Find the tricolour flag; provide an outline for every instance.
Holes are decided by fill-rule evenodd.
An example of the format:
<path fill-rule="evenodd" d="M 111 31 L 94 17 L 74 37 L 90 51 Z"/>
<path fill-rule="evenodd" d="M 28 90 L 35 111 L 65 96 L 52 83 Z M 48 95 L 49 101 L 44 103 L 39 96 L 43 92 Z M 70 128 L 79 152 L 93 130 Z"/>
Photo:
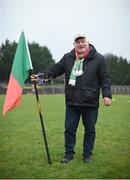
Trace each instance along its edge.
<path fill-rule="evenodd" d="M 7 90 L 6 96 L 3 108 L 3 115 L 5 115 L 5 113 L 19 105 L 21 101 L 21 97 L 24 85 L 25 80 L 26 80 L 29 75 L 29 72 L 27 72 L 31 69 L 33 69 L 32 66 L 31 60 L 29 52 L 28 45 L 25 39 L 24 32 L 21 33 L 21 34 L 17 48 L 14 59 L 10 76 L 8 85 Z"/>

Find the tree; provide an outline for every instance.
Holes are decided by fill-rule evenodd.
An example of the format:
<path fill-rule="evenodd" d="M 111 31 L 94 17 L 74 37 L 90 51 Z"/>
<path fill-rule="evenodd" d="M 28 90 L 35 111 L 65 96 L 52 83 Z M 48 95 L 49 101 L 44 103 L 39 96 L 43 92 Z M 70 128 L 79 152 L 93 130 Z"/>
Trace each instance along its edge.
<path fill-rule="evenodd" d="M 4 44 L 3 42 L 0 48 L 0 81 L 4 82 L 5 81 L 7 82 L 9 78 L 11 70 L 14 57 L 16 51 L 17 43 L 15 41 L 11 43 L 9 40 L 6 40 Z M 49 50 L 46 46 L 41 46 L 38 44 L 34 42 L 29 44 L 30 53 L 32 61 L 33 66 L 36 73 L 39 72 L 43 71 L 50 65 L 55 63 L 54 59 L 53 59 L 51 54 Z"/>
<path fill-rule="evenodd" d="M 55 63 L 55 62 L 52 58 L 52 56 L 49 50 L 46 46 L 41 47 L 43 46 L 41 46 L 37 43 L 33 42 L 32 44 L 29 44 L 30 51 L 32 62 L 35 72 L 41 72 L 45 70 L 48 66 Z"/>
<path fill-rule="evenodd" d="M 11 43 L 10 42 L 9 40 L 6 40 L 4 45 L 3 43 L 0 49 L 0 55 L 1 53 L 0 60 L 0 79 L 1 81 L 5 81 L 8 80 L 10 74 L 13 61 L 15 53 L 14 52 L 16 51 L 16 47 L 17 45 L 15 41 Z"/>
<path fill-rule="evenodd" d="M 107 65 L 110 72 L 111 80 L 113 85 L 129 85 L 130 83 L 130 62 L 129 64 L 127 60 L 122 58 L 123 57 L 118 57 L 112 54 L 107 54 L 103 57 L 105 57 L 105 60 Z"/>

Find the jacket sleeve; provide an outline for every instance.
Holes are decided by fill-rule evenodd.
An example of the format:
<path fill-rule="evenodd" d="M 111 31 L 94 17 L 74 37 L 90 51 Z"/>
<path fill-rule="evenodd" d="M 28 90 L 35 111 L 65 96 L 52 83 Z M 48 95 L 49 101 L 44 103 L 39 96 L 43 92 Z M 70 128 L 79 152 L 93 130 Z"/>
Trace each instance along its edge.
<path fill-rule="evenodd" d="M 53 78 L 57 78 L 55 77 L 62 75 L 65 71 L 65 61 L 64 63 L 65 59 L 63 55 L 63 58 L 57 63 L 47 68 L 44 72 L 46 73 Z"/>
<path fill-rule="evenodd" d="M 106 64 L 103 56 L 102 55 L 99 61 L 99 72 L 98 70 L 99 74 L 99 79 L 102 91 L 102 94 L 103 98 L 106 97 L 112 98 L 111 87 L 111 82 L 110 77 Z"/>

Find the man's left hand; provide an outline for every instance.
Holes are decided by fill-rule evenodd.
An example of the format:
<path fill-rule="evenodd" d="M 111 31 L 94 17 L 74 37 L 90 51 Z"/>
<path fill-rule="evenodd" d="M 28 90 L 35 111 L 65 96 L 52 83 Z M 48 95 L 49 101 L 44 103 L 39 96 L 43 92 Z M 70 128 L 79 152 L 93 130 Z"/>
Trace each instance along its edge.
<path fill-rule="evenodd" d="M 104 105 L 106 106 L 110 106 L 112 104 L 112 100 L 110 98 L 106 97 L 104 97 L 103 100 Z"/>

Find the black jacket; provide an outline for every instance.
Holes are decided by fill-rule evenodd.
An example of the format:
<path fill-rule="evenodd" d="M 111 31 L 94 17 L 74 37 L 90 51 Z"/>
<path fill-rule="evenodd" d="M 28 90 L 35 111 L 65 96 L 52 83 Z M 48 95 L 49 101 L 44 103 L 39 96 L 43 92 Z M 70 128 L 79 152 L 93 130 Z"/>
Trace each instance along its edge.
<path fill-rule="evenodd" d="M 84 59 L 83 64 L 83 70 L 84 72 L 82 76 L 78 77 L 77 77 L 75 86 L 68 85 L 69 80 L 71 71 L 74 64 L 75 58 L 75 53 L 74 49 L 70 52 L 65 54 L 61 60 L 50 68 L 48 68 L 46 72 L 48 73 L 54 78 L 64 73 L 65 73 L 65 80 L 66 84 L 65 85 L 65 89 L 66 105 L 73 105 L 82 106 L 93 107 L 97 107 L 99 106 L 99 102 L 100 88 L 102 89 L 102 96 L 111 98 L 111 84 L 109 74 L 105 64 L 104 57 L 96 51 L 96 50 L 93 45 L 90 44 L 90 51 L 87 57 Z"/>

